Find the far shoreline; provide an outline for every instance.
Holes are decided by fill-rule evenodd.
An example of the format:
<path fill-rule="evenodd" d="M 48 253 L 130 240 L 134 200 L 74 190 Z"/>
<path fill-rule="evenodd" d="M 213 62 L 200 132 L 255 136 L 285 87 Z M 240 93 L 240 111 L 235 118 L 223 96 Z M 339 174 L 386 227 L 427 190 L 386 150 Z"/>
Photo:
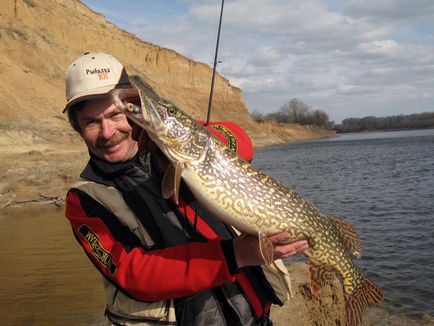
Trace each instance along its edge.
<path fill-rule="evenodd" d="M 336 134 L 338 135 L 345 134 L 362 133 L 366 133 L 385 132 L 390 132 L 409 131 L 418 131 L 429 130 L 434 129 L 434 125 L 433 127 L 419 128 L 408 128 L 388 129 L 382 129 L 366 130 L 356 131 L 340 132 L 336 131 Z"/>

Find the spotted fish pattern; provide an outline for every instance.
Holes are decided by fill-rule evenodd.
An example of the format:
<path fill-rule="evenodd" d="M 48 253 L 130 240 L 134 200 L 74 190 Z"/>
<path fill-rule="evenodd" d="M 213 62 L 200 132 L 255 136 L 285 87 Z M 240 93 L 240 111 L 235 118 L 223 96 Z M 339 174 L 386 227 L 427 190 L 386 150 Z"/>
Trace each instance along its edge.
<path fill-rule="evenodd" d="M 138 76 L 131 76 L 130 80 L 134 90 L 116 90 L 112 92 L 112 100 L 128 117 L 144 129 L 172 164 L 166 173 L 163 188 L 170 188 L 165 194 L 177 196 L 180 179 L 183 179 L 200 203 L 213 213 L 216 217 L 244 232 L 254 234 L 261 232 L 269 235 L 288 230 L 292 236 L 291 241 L 306 239 L 309 243 L 309 248 L 304 254 L 308 257 L 310 288 L 313 294 L 318 294 L 322 287 L 331 282 L 338 276 L 342 282 L 346 305 L 346 325 L 351 326 L 361 324 L 363 308 L 381 303 L 384 294 L 375 284 L 363 275 L 353 262 L 353 258 L 360 258 L 362 251 L 362 244 L 354 228 L 344 220 L 321 212 L 311 203 L 289 188 L 255 168 L 218 140 L 205 128 L 169 101 L 159 96 L 145 80 Z M 134 92 L 140 97 L 141 106 L 135 105 L 123 99 L 133 96 Z"/>

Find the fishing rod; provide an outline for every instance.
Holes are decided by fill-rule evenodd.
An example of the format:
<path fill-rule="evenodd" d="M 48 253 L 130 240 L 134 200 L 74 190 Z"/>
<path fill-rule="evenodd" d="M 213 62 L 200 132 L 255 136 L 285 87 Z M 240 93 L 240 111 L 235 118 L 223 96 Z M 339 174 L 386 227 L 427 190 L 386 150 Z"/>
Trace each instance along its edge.
<path fill-rule="evenodd" d="M 216 45 L 214 60 L 212 77 L 211 84 L 210 94 L 209 99 L 207 115 L 207 119 L 205 125 L 206 126 L 209 124 L 211 112 L 212 104 L 212 100 L 214 87 L 215 75 L 217 63 L 218 52 L 220 35 L 222 19 L 224 4 L 224 0 L 222 0 L 221 7 L 219 22 L 217 38 Z"/>

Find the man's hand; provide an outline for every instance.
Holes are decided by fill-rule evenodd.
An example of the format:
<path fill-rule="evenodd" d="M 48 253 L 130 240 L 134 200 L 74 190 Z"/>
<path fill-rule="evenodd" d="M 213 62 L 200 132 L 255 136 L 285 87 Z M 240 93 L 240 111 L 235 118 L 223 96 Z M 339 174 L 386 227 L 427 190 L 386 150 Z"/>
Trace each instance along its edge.
<path fill-rule="evenodd" d="M 290 233 L 286 232 L 282 232 L 268 237 L 273 244 L 274 248 L 274 259 L 280 259 L 289 257 L 302 252 L 309 248 L 308 241 L 306 240 L 301 240 L 290 243 L 288 243 L 291 237 Z"/>
<path fill-rule="evenodd" d="M 243 234 L 233 240 L 233 244 L 236 262 L 239 268 L 247 266 L 257 266 L 265 263 L 264 259 L 261 253 L 260 253 L 258 237 L 254 235 L 247 234 Z M 307 240 L 301 240 L 289 243 L 291 237 L 288 232 L 283 232 L 281 233 L 275 234 L 268 237 L 272 243 L 274 248 L 274 255 L 273 260 L 284 258 L 300 253 L 309 248 Z"/>

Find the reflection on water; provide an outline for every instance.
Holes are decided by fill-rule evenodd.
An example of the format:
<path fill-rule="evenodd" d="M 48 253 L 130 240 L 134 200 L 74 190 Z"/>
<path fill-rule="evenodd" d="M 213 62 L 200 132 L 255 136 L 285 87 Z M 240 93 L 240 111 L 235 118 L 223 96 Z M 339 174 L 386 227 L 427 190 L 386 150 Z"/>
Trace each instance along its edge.
<path fill-rule="evenodd" d="M 94 325 L 102 323 L 105 305 L 104 294 L 99 274 L 83 253 L 72 234 L 69 224 L 64 215 L 63 209 L 58 209 L 46 207 L 33 206 L 24 210 L 0 211 L 0 246 L 1 250 L 0 277 L 0 313 L 2 325 Z"/>

